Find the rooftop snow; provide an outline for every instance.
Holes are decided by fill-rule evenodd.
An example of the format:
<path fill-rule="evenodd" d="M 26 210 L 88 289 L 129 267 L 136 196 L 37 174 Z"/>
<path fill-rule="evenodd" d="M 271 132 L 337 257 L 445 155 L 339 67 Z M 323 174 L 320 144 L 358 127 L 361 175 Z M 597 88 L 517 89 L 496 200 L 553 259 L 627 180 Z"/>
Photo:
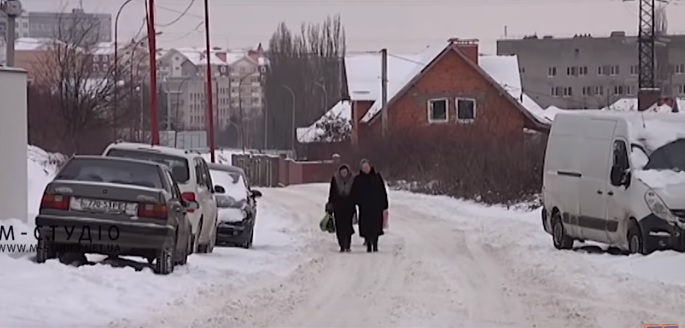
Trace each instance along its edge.
<path fill-rule="evenodd" d="M 308 127 L 301 128 L 297 128 L 297 140 L 301 143 L 306 143 L 318 141 L 319 138 L 326 133 L 320 127 L 317 127 L 328 119 L 337 118 L 343 119 L 347 121 L 351 124 L 351 119 L 352 115 L 351 104 L 349 101 L 340 101 L 335 105 L 317 121 Z"/>
<path fill-rule="evenodd" d="M 615 111 L 638 111 L 638 101 L 637 97 L 626 97 L 618 100 L 612 104 L 602 109 L 604 110 Z M 655 103 L 646 110 L 648 111 L 665 113 L 663 112 L 671 112 L 672 108 L 667 105 L 663 105 L 659 106 Z M 685 97 L 675 98 L 678 108 L 685 108 Z"/>
<path fill-rule="evenodd" d="M 175 50 L 182 54 L 185 57 L 194 65 L 207 65 L 207 58 L 205 50 L 200 48 L 176 48 Z M 217 56 L 217 52 L 212 50 L 210 60 L 213 65 L 217 65 L 226 64 L 226 62 Z"/>
<path fill-rule="evenodd" d="M 52 45 L 56 41 L 48 38 L 19 38 L 15 40 L 15 51 L 31 51 L 42 50 Z"/>

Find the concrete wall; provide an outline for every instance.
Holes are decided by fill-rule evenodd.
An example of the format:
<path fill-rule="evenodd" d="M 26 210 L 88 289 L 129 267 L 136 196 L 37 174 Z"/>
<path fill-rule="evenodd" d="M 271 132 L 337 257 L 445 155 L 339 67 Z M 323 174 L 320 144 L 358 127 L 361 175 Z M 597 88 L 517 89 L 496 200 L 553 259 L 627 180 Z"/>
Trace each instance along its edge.
<path fill-rule="evenodd" d="M 17 69 L 0 68 L 0 112 L 2 116 L 0 120 L 0 180 L 5 187 L 0 189 L 0 219 L 16 218 L 27 222 L 28 195 L 27 156 L 28 139 L 27 118 L 27 75 L 25 71 Z"/>
<path fill-rule="evenodd" d="M 619 33 L 611 37 L 600 37 L 582 36 L 571 38 L 547 38 L 509 39 L 497 41 L 497 55 L 518 55 L 521 72 L 524 91 L 544 107 L 553 105 L 563 108 L 590 108 L 603 107 L 627 96 L 635 96 L 638 88 L 638 76 L 637 71 L 638 57 L 637 38 Z M 660 65 L 662 78 L 659 82 L 664 85 L 666 94 L 677 96 L 685 94 L 685 72 L 675 68 L 685 64 L 685 35 L 675 35 L 664 38 L 664 46 L 658 47 L 656 56 L 662 59 Z M 570 88 L 571 94 L 564 94 L 564 88 Z M 599 72 L 606 67 L 610 72 Z M 590 89 L 594 91 L 588 93 L 583 90 Z M 557 74 L 549 74 L 554 70 Z M 555 94 L 554 89 L 561 93 Z M 612 72 L 612 67 L 618 68 Z"/>

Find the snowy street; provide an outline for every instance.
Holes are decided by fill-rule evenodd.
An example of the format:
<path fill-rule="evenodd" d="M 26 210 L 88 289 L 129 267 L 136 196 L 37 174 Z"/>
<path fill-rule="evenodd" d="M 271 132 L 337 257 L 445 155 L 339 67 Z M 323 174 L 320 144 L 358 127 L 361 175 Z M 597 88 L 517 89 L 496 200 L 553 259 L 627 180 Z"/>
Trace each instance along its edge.
<path fill-rule="evenodd" d="M 552 246 L 551 237 L 542 230 L 539 210 L 527 212 L 484 206 L 449 198 L 390 191 L 390 228 L 380 240 L 380 253 L 366 254 L 360 239 L 354 239 L 352 253 L 340 254 L 334 236 L 320 231 L 318 225 L 328 187 L 325 183 L 262 190 L 253 249 L 217 248 L 213 254 L 191 256 L 188 264 L 168 276 L 157 276 L 143 264 L 140 258 L 107 265 L 92 257 L 94 265 L 68 266 L 53 260 L 45 264 L 32 263 L 33 254 L 0 254 L 0 305 L 6 315 L 0 316 L 0 326 L 23 327 L 27 326 L 60 327 L 89 323 L 100 326 L 121 327 L 175 326 L 192 327 L 300 326 L 306 327 L 449 326 L 515 327 L 535 325 L 545 327 L 638 327 L 645 323 L 685 323 L 685 256 L 674 252 L 660 252 L 647 256 L 606 255 L 598 246 L 578 245 L 578 251 L 558 251 Z M 51 168 L 40 160 L 46 155 L 34 148 L 29 161 L 31 209 L 35 211 L 43 187 L 51 176 Z"/>
<path fill-rule="evenodd" d="M 316 222 L 321 215 L 325 185 L 308 185 L 266 191 L 263 205 L 268 203 L 288 210 L 296 220 L 289 226 L 303 246 L 288 246 L 301 261 L 296 270 L 285 278 L 254 277 L 245 288 L 216 288 L 189 304 L 173 304 L 156 311 L 141 322 L 141 326 L 164 325 L 194 327 L 268 326 L 341 327 L 384 326 L 513 326 L 596 327 L 636 327 L 648 322 L 685 322 L 685 278 L 677 274 L 669 277 L 665 271 L 677 269 L 671 264 L 660 264 L 661 260 L 682 260 L 683 256 L 669 253 L 655 254 L 648 258 L 556 251 L 539 225 L 539 212 L 521 213 L 494 208 L 487 209 L 480 206 L 440 197 L 423 196 L 402 192 L 391 192 L 391 229 L 382 240 L 379 254 L 365 254 L 360 240 L 355 240 L 352 254 L 339 254 L 333 237 L 319 231 Z"/>

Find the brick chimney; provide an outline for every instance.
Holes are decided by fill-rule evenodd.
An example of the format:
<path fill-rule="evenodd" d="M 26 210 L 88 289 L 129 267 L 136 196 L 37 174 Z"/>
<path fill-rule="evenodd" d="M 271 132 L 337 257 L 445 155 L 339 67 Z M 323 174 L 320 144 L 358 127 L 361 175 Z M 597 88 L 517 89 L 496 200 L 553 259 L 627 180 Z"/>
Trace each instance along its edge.
<path fill-rule="evenodd" d="M 451 44 L 449 45 L 454 45 L 460 51 L 469 59 L 478 65 L 479 51 L 479 39 L 466 39 L 452 38 L 447 41 Z"/>

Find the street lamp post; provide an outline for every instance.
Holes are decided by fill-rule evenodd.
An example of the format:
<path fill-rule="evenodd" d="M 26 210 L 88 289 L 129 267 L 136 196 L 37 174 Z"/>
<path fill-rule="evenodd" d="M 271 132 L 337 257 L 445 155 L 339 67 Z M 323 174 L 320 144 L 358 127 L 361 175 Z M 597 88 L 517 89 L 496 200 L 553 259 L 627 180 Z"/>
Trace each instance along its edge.
<path fill-rule="evenodd" d="M 118 108 L 118 87 L 119 81 L 118 58 L 118 22 L 121 14 L 125 6 L 132 2 L 134 0 L 126 0 L 119 8 L 116 15 L 114 25 L 114 40 L 113 45 L 114 57 L 113 61 L 115 85 L 114 89 L 113 108 L 112 116 L 114 131 L 114 137 L 116 140 L 116 134 L 117 118 L 116 116 Z"/>
<path fill-rule="evenodd" d="M 0 0 L 0 10 L 7 16 L 6 47 L 6 67 L 15 67 L 15 46 L 16 30 L 15 32 L 16 17 L 20 16 L 23 10 L 22 7 L 21 2 L 17 0 L 10 0 L 4 1 Z"/>

